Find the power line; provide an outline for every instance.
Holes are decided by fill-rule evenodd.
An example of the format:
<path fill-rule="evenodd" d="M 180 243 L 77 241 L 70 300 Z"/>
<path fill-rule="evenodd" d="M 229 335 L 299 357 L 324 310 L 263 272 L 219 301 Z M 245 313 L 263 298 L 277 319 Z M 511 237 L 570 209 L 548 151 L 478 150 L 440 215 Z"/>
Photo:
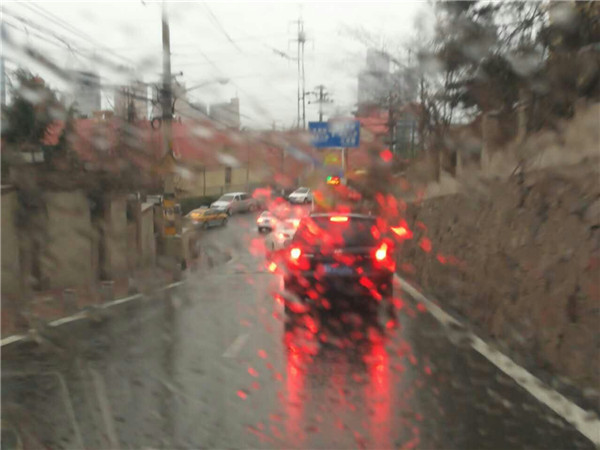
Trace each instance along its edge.
<path fill-rule="evenodd" d="M 89 41 L 93 41 L 89 36 L 78 30 L 63 20 L 55 16 L 49 12 L 45 10 L 40 6 L 34 3 L 23 2 L 21 4 L 31 11 L 42 17 L 46 20 L 48 20 L 54 23 L 63 29 L 72 33 Z"/>
<path fill-rule="evenodd" d="M 48 11 L 43 8 L 39 5 L 34 3 L 25 3 L 21 3 L 32 11 L 37 13 L 46 19 L 56 24 L 63 29 L 85 40 L 106 53 L 110 53 L 114 57 L 120 59 L 123 61 L 131 62 L 127 58 L 123 57 L 104 47 L 89 35 Z"/>
<path fill-rule="evenodd" d="M 23 32 L 29 37 L 33 37 L 41 40 L 48 44 L 52 45 L 58 48 L 68 50 L 71 55 L 80 60 L 80 56 L 86 57 L 88 56 L 84 54 L 71 47 L 70 47 L 61 40 L 53 36 L 45 34 L 44 36 L 43 32 L 38 32 L 27 29 L 25 30 L 5 20 L 3 24 L 18 31 Z M 12 61 L 18 66 L 20 62 Z M 55 40 L 48 40 L 49 37 Z"/>
<path fill-rule="evenodd" d="M 231 44 L 241 53 L 243 53 L 243 51 L 236 43 L 227 32 L 219 20 L 215 15 L 210 8 L 207 3 L 203 2 L 203 5 L 209 14 L 213 22 L 219 29 Z"/>
<path fill-rule="evenodd" d="M 65 37 L 46 27 L 29 19 L 26 19 L 19 15 L 4 9 L 4 13 L 23 24 L 34 29 L 39 32 L 44 33 L 48 36 L 63 43 L 68 49 L 75 51 L 75 48 L 79 54 L 93 60 L 98 61 L 108 66 L 112 66 L 113 69 L 121 70 L 122 66 L 112 61 L 105 59 L 107 58 L 90 55 L 88 53 L 72 43 L 70 39 Z"/>

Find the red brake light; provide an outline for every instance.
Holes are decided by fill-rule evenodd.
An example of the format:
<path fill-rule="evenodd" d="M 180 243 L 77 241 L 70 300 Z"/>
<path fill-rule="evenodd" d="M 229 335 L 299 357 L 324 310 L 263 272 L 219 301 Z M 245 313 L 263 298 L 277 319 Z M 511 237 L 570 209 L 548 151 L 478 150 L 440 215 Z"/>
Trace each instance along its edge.
<path fill-rule="evenodd" d="M 290 255 L 291 259 L 296 260 L 297 260 L 300 258 L 301 254 L 301 249 L 296 247 L 290 250 Z"/>
<path fill-rule="evenodd" d="M 387 256 L 387 251 L 388 247 L 386 243 L 384 243 L 376 250 L 375 254 L 375 258 L 379 261 L 383 261 Z"/>
<path fill-rule="evenodd" d="M 350 219 L 346 216 L 332 216 L 331 218 L 330 216 L 330 221 L 333 222 L 346 222 Z"/>

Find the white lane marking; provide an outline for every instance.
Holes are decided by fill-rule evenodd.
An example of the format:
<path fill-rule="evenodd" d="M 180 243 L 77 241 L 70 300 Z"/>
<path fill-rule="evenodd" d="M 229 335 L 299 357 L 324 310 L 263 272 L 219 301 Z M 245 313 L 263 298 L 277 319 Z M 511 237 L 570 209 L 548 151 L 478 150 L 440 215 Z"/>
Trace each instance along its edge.
<path fill-rule="evenodd" d="M 129 302 L 135 300 L 143 298 L 142 294 L 137 294 L 130 296 L 122 298 L 121 298 L 99 305 L 102 308 L 106 309 L 116 305 Z"/>
<path fill-rule="evenodd" d="M 89 318 L 88 314 L 85 312 L 79 312 L 72 315 L 51 321 L 48 325 L 54 327 L 58 327 L 73 322 Z M 98 305 L 98 308 L 107 309 L 117 305 L 133 301 L 134 300 L 143 299 L 143 294 L 136 294 L 134 295 L 122 298 Z M 0 347 L 17 342 L 29 340 L 29 335 L 10 335 L 0 340 Z M 157 289 L 158 292 L 169 290 L 182 285 L 186 283 L 186 279 L 182 281 L 175 282 Z"/>
<path fill-rule="evenodd" d="M 96 395 L 104 424 L 105 429 L 109 442 L 111 448 L 117 450 L 120 448 L 118 440 L 110 404 L 106 392 L 106 387 L 105 380 L 99 372 L 93 369 L 89 369 L 90 373 L 91 373 Z"/>
<path fill-rule="evenodd" d="M 24 341 L 28 339 L 28 336 L 24 335 L 11 335 L 7 337 L 0 340 L 0 347 L 7 345 L 8 345 L 15 342 Z"/>
<path fill-rule="evenodd" d="M 245 333 L 238 336 L 233 342 L 226 350 L 221 357 L 228 358 L 235 358 L 239 353 L 247 341 L 249 337 L 249 333 Z"/>
<path fill-rule="evenodd" d="M 471 343 L 471 347 L 483 356 L 522 387 L 539 401 L 546 405 L 562 418 L 573 425 L 577 430 L 600 448 L 600 421 L 594 411 L 585 411 L 558 392 L 549 387 L 525 369 L 519 366 L 508 357 L 489 345 L 476 335 L 467 331 Z M 450 323 L 462 325 L 456 320 L 403 279 L 396 274 L 395 278 L 400 284 L 400 288 L 405 291 L 417 301 L 423 303 L 431 314 L 443 325 Z"/>
<path fill-rule="evenodd" d="M 63 325 L 72 322 L 80 320 L 87 318 L 87 315 L 84 313 L 76 313 L 76 314 L 59 319 L 50 322 L 49 325 L 55 327 Z"/>

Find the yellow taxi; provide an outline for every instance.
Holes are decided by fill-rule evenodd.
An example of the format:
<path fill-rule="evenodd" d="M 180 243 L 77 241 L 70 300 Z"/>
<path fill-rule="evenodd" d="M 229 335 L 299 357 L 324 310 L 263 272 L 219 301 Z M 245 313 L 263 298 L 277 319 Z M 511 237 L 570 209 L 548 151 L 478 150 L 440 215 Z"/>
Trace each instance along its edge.
<path fill-rule="evenodd" d="M 191 211 L 187 216 L 191 222 L 195 227 L 200 227 L 204 229 L 214 226 L 222 226 L 226 225 L 228 220 L 228 216 L 226 212 L 211 208 L 200 208 Z"/>

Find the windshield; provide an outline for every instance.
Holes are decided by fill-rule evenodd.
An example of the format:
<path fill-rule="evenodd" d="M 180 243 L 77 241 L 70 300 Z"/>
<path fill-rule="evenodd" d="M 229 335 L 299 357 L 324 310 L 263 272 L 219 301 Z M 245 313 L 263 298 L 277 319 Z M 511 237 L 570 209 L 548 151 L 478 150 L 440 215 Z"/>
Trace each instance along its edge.
<path fill-rule="evenodd" d="M 33 0 L 0 2 L 0 255 L 0 361 L 2 444 L 27 450 L 116 449 L 330 449 L 341 450 L 600 449 L 600 103 L 600 0 L 320 1 Z"/>
<path fill-rule="evenodd" d="M 369 247 L 377 244 L 377 239 L 373 236 L 379 234 L 372 229 L 376 227 L 374 218 L 358 218 L 342 215 L 339 216 L 309 217 L 301 221 L 294 239 L 295 242 L 304 247 L 312 249 L 319 248 L 336 248 Z"/>

